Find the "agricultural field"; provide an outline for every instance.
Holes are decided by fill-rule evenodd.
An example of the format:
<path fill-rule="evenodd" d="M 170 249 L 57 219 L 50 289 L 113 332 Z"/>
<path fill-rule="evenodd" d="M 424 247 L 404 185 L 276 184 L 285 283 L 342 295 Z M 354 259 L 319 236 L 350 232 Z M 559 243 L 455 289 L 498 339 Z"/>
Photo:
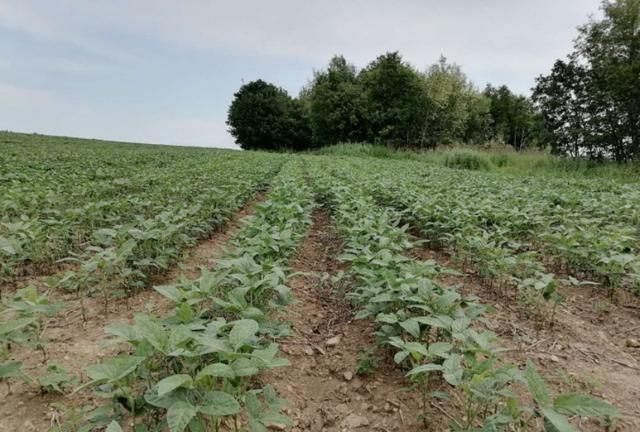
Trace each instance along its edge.
<path fill-rule="evenodd" d="M 289 154 L 152 146 L 0 132 L 0 431 L 293 431 L 640 431 L 640 301 L 640 188 L 618 179 L 540 176 L 450 168 L 421 160 L 323 154 Z"/>

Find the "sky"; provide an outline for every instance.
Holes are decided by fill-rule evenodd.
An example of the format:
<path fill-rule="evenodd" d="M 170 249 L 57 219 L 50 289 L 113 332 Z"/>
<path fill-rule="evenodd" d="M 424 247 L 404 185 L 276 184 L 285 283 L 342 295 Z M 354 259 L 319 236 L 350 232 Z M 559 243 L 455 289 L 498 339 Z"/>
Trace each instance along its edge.
<path fill-rule="evenodd" d="M 260 78 L 278 84 L 295 96 L 316 70 L 322 69 L 334 54 L 342 54 L 358 67 L 364 67 L 379 54 L 399 50 L 407 61 L 422 71 L 443 55 L 459 65 L 477 86 L 506 84 L 516 92 L 528 95 L 536 77 L 549 71 L 555 59 L 565 57 L 571 50 L 577 27 L 598 13 L 599 0 L 326 0 L 318 1 L 296 0 L 55 0 L 0 0 L 0 130 L 6 130 L 151 143 L 235 148 L 225 123 L 227 110 L 235 91 L 245 82 Z"/>

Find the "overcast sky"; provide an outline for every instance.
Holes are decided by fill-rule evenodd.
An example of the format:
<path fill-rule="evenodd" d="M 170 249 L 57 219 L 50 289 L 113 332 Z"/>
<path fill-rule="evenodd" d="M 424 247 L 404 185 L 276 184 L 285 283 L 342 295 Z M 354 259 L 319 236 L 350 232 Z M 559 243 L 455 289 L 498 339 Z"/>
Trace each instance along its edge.
<path fill-rule="evenodd" d="M 571 48 L 576 26 L 585 23 L 589 15 L 598 13 L 599 0 L 439 0 L 375 1 L 233 0 L 93 0 L 0 0 L 0 129 L 143 142 L 223 147 L 234 147 L 233 140 L 226 131 L 226 111 L 234 93 L 243 81 L 261 78 L 286 88 L 294 96 L 317 69 L 322 68 L 334 54 L 341 54 L 361 68 L 382 52 L 399 50 L 406 60 L 422 71 L 442 54 L 458 64 L 480 88 L 487 83 L 506 84 L 519 93 L 528 94 L 536 76 L 549 70 L 556 58 L 564 57 Z"/>

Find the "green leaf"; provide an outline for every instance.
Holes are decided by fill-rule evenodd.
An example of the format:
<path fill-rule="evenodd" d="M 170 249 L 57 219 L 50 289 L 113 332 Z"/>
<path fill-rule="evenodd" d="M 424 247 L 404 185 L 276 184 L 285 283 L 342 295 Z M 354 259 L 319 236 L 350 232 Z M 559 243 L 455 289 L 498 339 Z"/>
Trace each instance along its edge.
<path fill-rule="evenodd" d="M 244 319 L 235 322 L 229 334 L 229 341 L 236 350 L 253 338 L 259 329 L 259 325 L 256 321 L 249 319 Z"/>
<path fill-rule="evenodd" d="M 181 323 L 188 323 L 192 321 L 194 317 L 194 313 L 190 306 L 186 303 L 182 303 L 176 310 L 176 315 L 178 319 L 179 319 Z"/>
<path fill-rule="evenodd" d="M 407 351 L 403 351 L 405 350 L 401 351 L 398 351 L 394 356 L 394 360 L 396 364 L 399 364 L 403 362 L 407 357 L 410 353 Z"/>
<path fill-rule="evenodd" d="M 180 303 L 183 298 L 183 292 L 174 285 L 163 285 L 161 286 L 153 286 L 154 290 L 175 303 Z"/>
<path fill-rule="evenodd" d="M 158 396 L 161 397 L 167 394 L 180 387 L 190 387 L 193 382 L 191 376 L 184 374 L 176 374 L 163 379 L 157 383 L 158 391 Z"/>
<path fill-rule="evenodd" d="M 397 318 L 396 314 L 388 313 L 390 314 L 382 313 L 381 313 L 376 316 L 376 321 L 390 324 L 394 324 L 398 322 L 398 318 Z"/>
<path fill-rule="evenodd" d="M 100 381 L 111 382 L 117 381 L 132 373 L 141 362 L 145 360 L 145 357 L 133 356 L 124 355 L 112 358 L 100 364 L 88 366 L 85 370 L 88 376 L 92 381 L 96 382 Z"/>
<path fill-rule="evenodd" d="M 442 342 L 436 342 L 428 345 L 428 351 L 429 355 L 438 357 L 445 358 L 449 356 L 449 352 L 453 347 L 452 343 Z"/>
<path fill-rule="evenodd" d="M 234 415 L 240 412 L 241 408 L 239 404 L 233 396 L 227 393 L 220 391 L 211 391 L 206 394 L 204 400 L 203 405 L 198 408 L 198 411 L 204 414 L 215 417 Z"/>
<path fill-rule="evenodd" d="M 171 432 L 183 432 L 186 428 L 191 420 L 191 419 L 195 417 L 197 413 L 197 409 L 189 403 L 182 401 L 177 401 L 169 408 L 166 415 L 167 419 L 167 424 Z"/>
<path fill-rule="evenodd" d="M 8 334 L 20 329 L 33 323 L 36 321 L 36 318 L 24 318 L 20 319 L 15 319 L 7 321 L 0 323 L 0 336 Z"/>
<path fill-rule="evenodd" d="M 545 383 L 538 373 L 533 362 L 529 359 L 527 362 L 526 369 L 524 374 L 528 388 L 536 402 L 542 406 L 545 407 L 550 405 L 551 400 L 547 389 Z"/>
<path fill-rule="evenodd" d="M 588 417 L 599 417 L 610 416 L 615 417 L 617 414 L 617 410 L 610 404 L 600 399 L 587 395 L 571 393 L 567 394 L 562 394 L 555 399 L 553 404 L 556 411 L 565 415 L 576 415 Z"/>
<path fill-rule="evenodd" d="M 544 407 L 541 409 L 544 416 L 545 420 L 549 422 L 556 430 L 552 432 L 578 432 L 568 421 L 563 415 L 555 411 L 552 408 Z"/>
<path fill-rule="evenodd" d="M 199 381 L 204 377 L 209 376 L 216 377 L 220 377 L 232 379 L 236 377 L 233 368 L 229 365 L 222 363 L 215 363 L 207 366 L 200 371 L 197 376 L 196 380 Z"/>
<path fill-rule="evenodd" d="M 249 431 L 252 432 L 268 432 L 268 430 L 258 419 L 252 418 L 249 421 Z"/>
<path fill-rule="evenodd" d="M 157 322 L 154 318 L 144 315 L 136 316 L 135 324 L 141 336 L 151 344 L 157 350 L 166 354 L 168 338 L 168 335 L 161 324 Z"/>
<path fill-rule="evenodd" d="M 207 428 L 202 419 L 198 417 L 194 417 L 190 422 L 188 426 L 189 428 L 189 432 L 207 432 Z"/>
<path fill-rule="evenodd" d="M 256 375 L 259 371 L 255 364 L 252 360 L 245 358 L 240 358 L 235 360 L 231 365 L 236 376 L 242 377 Z"/>
<path fill-rule="evenodd" d="M 123 432 L 123 430 L 119 424 L 114 420 L 107 426 L 105 432 Z"/>
<path fill-rule="evenodd" d="M 22 362 L 10 361 L 8 362 L 0 363 L 0 379 L 20 376 L 21 372 Z"/>
<path fill-rule="evenodd" d="M 462 380 L 463 374 L 462 361 L 462 357 L 458 354 L 452 354 L 443 362 L 443 378 L 450 384 L 454 386 L 459 385 Z"/>
<path fill-rule="evenodd" d="M 444 370 L 442 365 L 434 364 L 426 364 L 414 368 L 405 375 L 409 376 L 413 376 L 413 375 L 426 373 L 434 371 L 440 371 Z"/>
<path fill-rule="evenodd" d="M 420 328 L 419 324 L 416 320 L 412 319 L 409 319 L 404 321 L 399 324 L 404 330 L 416 339 L 420 337 Z"/>

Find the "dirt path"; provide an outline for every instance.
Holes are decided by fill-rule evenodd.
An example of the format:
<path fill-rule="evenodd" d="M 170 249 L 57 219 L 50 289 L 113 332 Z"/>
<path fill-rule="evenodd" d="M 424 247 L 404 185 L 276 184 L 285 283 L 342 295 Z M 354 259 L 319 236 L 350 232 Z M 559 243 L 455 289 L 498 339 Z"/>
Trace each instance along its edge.
<path fill-rule="evenodd" d="M 628 346 L 632 339 L 640 340 L 640 317 L 638 313 L 612 303 L 601 294 L 593 292 L 590 288 L 564 288 L 560 290 L 567 300 L 556 311 L 554 327 L 550 328 L 524 316 L 519 312 L 515 294 L 512 289 L 506 297 L 491 289 L 471 271 L 461 276 L 444 276 L 442 282 L 452 285 L 459 284 L 461 292 L 478 296 L 482 303 L 494 307 L 496 312 L 488 316 L 488 328 L 500 336 L 503 347 L 509 350 L 504 357 L 523 367 L 527 359 L 533 359 L 541 372 L 557 392 L 578 391 L 604 398 L 618 408 L 622 415 L 614 431 L 640 431 L 640 348 Z M 425 249 L 414 250 L 413 256 L 422 259 L 432 259 L 445 266 L 461 271 L 461 266 L 456 263 L 444 252 Z M 583 421 L 580 425 L 581 430 L 604 430 L 594 422 Z"/>
<path fill-rule="evenodd" d="M 291 366 L 274 371 L 264 379 L 273 385 L 279 393 L 290 402 L 287 412 L 294 424 L 291 432 L 310 431 L 418 431 L 422 423 L 417 418 L 419 412 L 418 397 L 406 389 L 407 383 L 401 373 L 383 359 L 370 377 L 356 374 L 359 353 L 374 345 L 373 327 L 369 322 L 352 320 L 352 312 L 339 290 L 334 290 L 327 276 L 338 272 L 342 265 L 335 260 L 341 249 L 341 243 L 326 212 L 319 210 L 314 213 L 313 223 L 292 264 L 293 271 L 306 273 L 289 280 L 296 300 L 279 318 L 292 323 L 292 336 L 281 341 L 281 349 L 291 362 Z"/>
<path fill-rule="evenodd" d="M 104 316 L 104 307 L 101 298 L 87 298 L 84 303 L 88 320 L 83 322 L 80 303 L 75 297 L 56 292 L 51 294 L 52 300 L 65 302 L 65 309 L 49 321 L 44 337 L 48 340 L 46 347 L 49 362 L 57 363 L 79 378 L 83 368 L 98 361 L 102 358 L 118 353 L 118 346 L 107 346 L 103 343 L 106 325 L 121 322 L 131 322 L 135 314 L 148 312 L 161 316 L 167 313 L 171 307 L 170 302 L 154 290 L 153 286 L 172 283 L 180 277 L 198 278 L 201 267 L 212 268 L 223 252 L 226 244 L 236 234 L 243 218 L 253 213 L 256 204 L 265 199 L 266 193 L 260 193 L 246 204 L 223 226 L 207 238 L 185 252 L 184 258 L 167 272 L 153 276 L 149 282 L 148 288 L 127 299 L 110 302 L 108 315 Z M 8 395 L 6 387 L 0 388 L 0 432 L 23 431 L 27 432 L 44 431 L 58 418 L 62 417 L 62 421 L 71 416 L 69 409 L 93 404 L 94 398 L 89 390 L 73 396 L 55 395 L 42 395 L 36 385 L 16 383 L 12 387 L 12 394 Z M 22 349 L 14 356 L 25 365 L 23 369 L 32 376 L 43 372 L 42 357 L 39 351 Z M 40 285 L 45 282 L 39 279 L 36 284 Z"/>

